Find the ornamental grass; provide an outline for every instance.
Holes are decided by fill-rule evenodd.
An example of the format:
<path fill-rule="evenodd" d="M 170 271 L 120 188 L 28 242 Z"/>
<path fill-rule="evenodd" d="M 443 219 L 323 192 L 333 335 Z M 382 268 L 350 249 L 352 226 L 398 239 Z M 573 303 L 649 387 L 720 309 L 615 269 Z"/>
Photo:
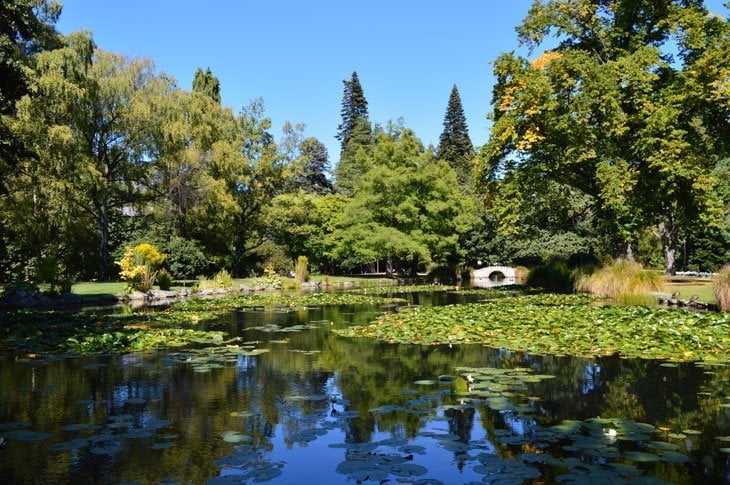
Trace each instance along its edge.
<path fill-rule="evenodd" d="M 719 309 L 723 311 L 730 311 L 730 264 L 729 264 L 722 267 L 718 272 L 714 280 L 713 286 L 714 290 L 716 303 Z"/>
<path fill-rule="evenodd" d="M 580 275 L 576 278 L 575 291 L 613 299 L 619 303 L 628 304 L 648 304 L 653 303 L 654 299 L 649 293 L 666 291 L 666 285 L 662 276 L 658 273 L 645 270 L 641 264 L 620 258 L 592 273 Z"/>

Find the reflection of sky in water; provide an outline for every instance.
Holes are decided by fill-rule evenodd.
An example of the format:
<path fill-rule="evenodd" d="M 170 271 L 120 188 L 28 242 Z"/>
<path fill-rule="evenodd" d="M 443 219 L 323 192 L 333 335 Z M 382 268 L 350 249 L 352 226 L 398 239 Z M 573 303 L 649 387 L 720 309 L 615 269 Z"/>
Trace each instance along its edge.
<path fill-rule="evenodd" d="M 586 365 L 584 370 L 582 382 L 582 393 L 585 395 L 592 391 L 597 387 L 601 372 L 601 366 L 597 363 L 595 363 Z"/>

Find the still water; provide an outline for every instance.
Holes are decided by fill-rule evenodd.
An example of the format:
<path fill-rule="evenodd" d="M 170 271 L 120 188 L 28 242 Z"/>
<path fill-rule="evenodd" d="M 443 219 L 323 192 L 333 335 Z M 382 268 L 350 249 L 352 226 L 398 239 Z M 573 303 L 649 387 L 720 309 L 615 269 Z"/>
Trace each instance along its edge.
<path fill-rule="evenodd" d="M 342 306 L 304 309 L 268 308 L 232 312 L 209 326 L 269 352 L 252 355 L 217 356 L 180 350 L 136 354 L 33 360 L 6 353 L 0 361 L 0 479 L 1 483 L 464 483 L 730 483 L 730 367 L 664 364 L 654 361 L 527 355 L 474 345 L 435 347 L 387 344 L 335 336 L 331 329 L 363 324 L 391 308 Z M 454 302 L 453 294 L 407 294 L 411 304 L 427 305 Z"/>

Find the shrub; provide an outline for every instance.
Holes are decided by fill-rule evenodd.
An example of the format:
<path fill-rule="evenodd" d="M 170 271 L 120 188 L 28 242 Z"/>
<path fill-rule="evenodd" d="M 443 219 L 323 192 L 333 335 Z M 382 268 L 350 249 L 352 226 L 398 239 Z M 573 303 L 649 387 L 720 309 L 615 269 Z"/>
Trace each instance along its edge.
<path fill-rule="evenodd" d="M 267 287 L 277 287 L 282 286 L 282 282 L 281 278 L 276 271 L 272 265 L 267 265 L 264 270 L 264 276 L 255 279 L 253 283 L 255 285 Z"/>
<path fill-rule="evenodd" d="M 296 278 L 297 282 L 301 283 L 309 281 L 308 260 L 307 256 L 299 256 L 297 259 L 296 269 L 295 270 Z"/>
<path fill-rule="evenodd" d="M 160 252 L 154 245 L 147 243 L 143 243 L 133 247 L 128 247 L 125 251 L 124 255 L 121 260 L 116 262 L 120 267 L 120 276 L 126 281 L 129 290 L 137 290 L 146 292 L 151 288 L 156 278 L 157 270 L 165 259 L 166 255 Z"/>
<path fill-rule="evenodd" d="M 175 238 L 165 245 L 168 256 L 165 264 L 176 278 L 185 279 L 194 278 L 204 273 L 208 270 L 210 263 L 203 252 L 194 241 L 181 238 Z"/>
<path fill-rule="evenodd" d="M 612 298 L 621 303 L 631 304 L 640 303 L 650 303 L 654 299 L 648 296 L 650 292 L 665 291 L 666 286 L 661 274 L 646 270 L 638 263 L 619 258 L 593 273 L 580 275 L 576 280 L 576 291 L 588 293 L 598 296 Z"/>
<path fill-rule="evenodd" d="M 235 283 L 231 275 L 225 270 L 221 270 L 210 279 L 201 276 L 197 285 L 198 290 L 215 289 L 221 288 L 226 289 L 234 288 Z"/>
<path fill-rule="evenodd" d="M 565 261 L 558 259 L 554 259 L 542 265 L 537 266 L 531 269 L 529 273 L 525 284 L 530 287 L 548 289 L 546 290 L 565 292 L 572 290 L 572 274 Z"/>
<path fill-rule="evenodd" d="M 173 281 L 172 275 L 166 270 L 162 269 L 157 274 L 156 282 L 160 289 L 167 291 L 172 287 Z"/>
<path fill-rule="evenodd" d="M 725 311 L 730 311 L 730 264 L 729 264 L 722 267 L 718 272 L 714 280 L 714 284 L 713 284 L 716 302 L 720 310 Z"/>

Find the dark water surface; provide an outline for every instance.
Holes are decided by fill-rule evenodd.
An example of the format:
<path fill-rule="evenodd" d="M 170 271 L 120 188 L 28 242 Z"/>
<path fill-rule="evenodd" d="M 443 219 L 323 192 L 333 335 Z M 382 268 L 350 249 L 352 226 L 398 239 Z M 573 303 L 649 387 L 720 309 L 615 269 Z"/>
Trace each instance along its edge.
<path fill-rule="evenodd" d="M 386 309 L 375 307 L 329 307 L 304 309 L 265 309 L 233 312 L 211 326 L 271 351 L 257 355 L 240 355 L 195 367 L 195 356 L 185 350 L 50 360 L 26 360 L 23 355 L 5 354 L 0 363 L 0 482 L 4 483 L 284 483 L 610 483 L 730 483 L 730 367 L 689 364 L 673 366 L 654 361 L 526 355 L 473 345 L 434 347 L 386 344 L 338 337 L 330 330 L 354 324 L 365 324 Z M 453 297 L 439 293 L 408 296 L 411 302 L 423 305 L 448 303 Z M 284 329 L 303 324 L 310 327 L 290 333 Z M 515 373 L 506 369 L 528 369 Z"/>

